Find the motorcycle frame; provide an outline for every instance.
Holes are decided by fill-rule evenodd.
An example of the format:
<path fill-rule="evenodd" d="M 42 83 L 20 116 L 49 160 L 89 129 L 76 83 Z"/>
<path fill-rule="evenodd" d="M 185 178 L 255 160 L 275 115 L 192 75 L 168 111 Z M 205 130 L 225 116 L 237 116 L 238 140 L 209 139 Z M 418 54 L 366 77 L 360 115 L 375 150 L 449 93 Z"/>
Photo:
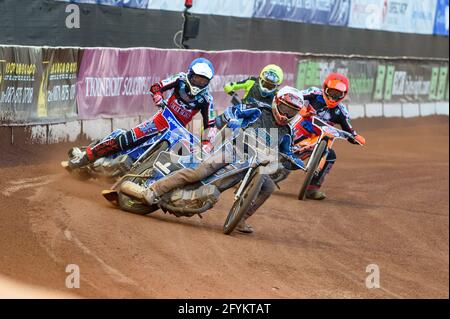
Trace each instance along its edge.
<path fill-rule="evenodd" d="M 191 150 L 189 151 L 193 151 L 193 146 L 201 144 L 199 139 L 185 128 L 180 122 L 174 115 L 169 108 L 165 107 L 161 115 L 167 120 L 169 127 L 165 129 L 163 133 L 157 133 L 160 134 L 158 139 L 154 141 L 152 146 L 145 151 L 133 164 L 132 169 L 136 167 L 141 161 L 144 158 L 151 152 L 163 141 L 167 141 L 170 145 L 169 150 L 173 148 L 176 144 L 183 140 L 190 144 Z"/>
<path fill-rule="evenodd" d="M 317 140 L 312 153 L 309 158 L 313 158 L 316 154 L 318 147 L 323 139 L 327 141 L 327 147 L 329 150 L 333 146 L 335 139 L 347 139 L 353 136 L 349 133 L 344 131 L 336 128 L 330 125 L 324 121 L 317 117 L 313 116 L 312 119 L 312 123 L 315 127 L 319 129 L 321 133 Z M 309 171 L 311 168 L 312 162 L 309 160 L 304 170 L 305 171 Z M 326 127 L 332 132 L 326 132 L 322 127 Z"/>

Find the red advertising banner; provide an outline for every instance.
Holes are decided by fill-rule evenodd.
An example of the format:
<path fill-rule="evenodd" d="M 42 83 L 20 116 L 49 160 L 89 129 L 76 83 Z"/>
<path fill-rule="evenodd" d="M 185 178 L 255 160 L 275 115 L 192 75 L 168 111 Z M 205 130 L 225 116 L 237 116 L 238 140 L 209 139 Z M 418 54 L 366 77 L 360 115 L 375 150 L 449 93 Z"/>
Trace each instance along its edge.
<path fill-rule="evenodd" d="M 294 85 L 297 66 L 297 56 L 292 53 L 235 51 L 208 52 L 141 48 L 125 49 L 96 48 L 92 49 L 85 49 L 77 80 L 77 101 L 79 117 L 83 119 L 88 119 L 101 117 L 132 116 L 147 114 L 155 111 L 149 91 L 152 84 L 162 79 L 180 72 L 187 72 L 188 67 L 192 60 L 199 57 L 209 58 L 213 63 L 216 71 L 216 75 L 210 85 L 210 91 L 214 97 L 216 109 L 220 111 L 227 107 L 230 103 L 230 97 L 223 92 L 223 86 L 230 81 L 242 80 L 250 75 L 258 76 L 260 71 L 265 65 L 274 63 L 282 67 L 285 73 L 285 85 Z"/>

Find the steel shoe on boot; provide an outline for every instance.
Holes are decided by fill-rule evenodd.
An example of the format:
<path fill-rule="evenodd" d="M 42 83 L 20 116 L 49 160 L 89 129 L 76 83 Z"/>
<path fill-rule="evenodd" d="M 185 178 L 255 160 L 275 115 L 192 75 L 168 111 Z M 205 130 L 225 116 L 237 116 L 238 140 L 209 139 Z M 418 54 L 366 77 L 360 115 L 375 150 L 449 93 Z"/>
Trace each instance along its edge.
<path fill-rule="evenodd" d="M 89 164 L 90 162 L 86 152 L 82 151 L 78 148 L 74 148 L 70 151 L 71 157 L 69 161 L 68 160 L 68 165 L 70 169 L 80 168 Z"/>
<path fill-rule="evenodd" d="M 149 205 L 152 205 L 158 202 L 155 192 L 150 189 L 147 189 L 130 181 L 126 181 L 122 183 L 120 187 L 120 191 L 127 195 L 128 195 L 137 199 Z"/>
<path fill-rule="evenodd" d="M 246 224 L 244 219 L 242 219 L 236 227 L 236 230 L 242 233 L 248 233 L 246 234 L 253 233 L 254 231 L 251 225 L 247 224 Z"/>
<path fill-rule="evenodd" d="M 326 198 L 326 194 L 318 190 L 312 189 L 314 190 L 307 190 L 305 196 L 308 199 L 318 200 L 322 200 Z"/>

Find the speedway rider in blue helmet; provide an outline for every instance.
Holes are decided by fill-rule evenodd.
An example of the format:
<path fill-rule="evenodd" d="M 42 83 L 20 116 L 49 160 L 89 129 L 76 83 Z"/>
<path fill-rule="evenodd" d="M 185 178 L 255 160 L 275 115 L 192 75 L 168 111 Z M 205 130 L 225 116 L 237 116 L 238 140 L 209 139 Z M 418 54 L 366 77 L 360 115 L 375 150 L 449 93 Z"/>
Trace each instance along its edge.
<path fill-rule="evenodd" d="M 215 72 L 212 64 L 208 59 L 202 58 L 196 58 L 190 65 L 187 73 L 179 73 L 152 85 L 150 90 L 153 96 L 154 103 L 159 107 L 168 107 L 180 122 L 185 126 L 190 123 L 195 115 L 200 112 L 203 118 L 203 128 L 208 132 L 205 132 L 203 142 L 208 143 L 214 139 L 217 132 L 215 125 L 215 118 L 213 102 L 213 98 L 208 90 L 208 86 L 213 77 Z M 79 155 L 69 160 L 69 167 L 74 168 L 83 167 L 100 158 L 112 155 L 118 152 L 130 149 L 143 143 L 154 134 L 168 127 L 168 124 L 162 115 L 160 110 L 153 118 L 142 123 L 136 127 L 126 132 L 115 138 L 101 142 L 92 147 L 87 147 L 85 152 L 72 152 Z M 166 100 L 168 105 L 164 105 L 164 100 L 163 93 L 170 90 L 174 90 Z"/>

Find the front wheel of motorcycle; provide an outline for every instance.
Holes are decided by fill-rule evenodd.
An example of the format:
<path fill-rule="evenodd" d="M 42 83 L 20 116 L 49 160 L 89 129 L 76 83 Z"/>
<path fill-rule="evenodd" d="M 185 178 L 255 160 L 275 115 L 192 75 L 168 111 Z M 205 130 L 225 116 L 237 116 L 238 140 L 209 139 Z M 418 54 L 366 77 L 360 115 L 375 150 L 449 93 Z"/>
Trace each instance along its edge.
<path fill-rule="evenodd" d="M 224 224 L 223 229 L 224 234 L 231 234 L 235 228 L 239 223 L 244 216 L 247 211 L 251 208 L 251 206 L 258 195 L 261 189 L 262 185 L 264 181 L 264 176 L 258 173 L 251 179 L 251 180 L 247 186 L 243 191 L 240 198 L 235 201 L 228 215 Z"/>
<path fill-rule="evenodd" d="M 138 200 L 126 195 L 119 191 L 117 201 L 121 209 L 128 212 L 135 214 L 142 215 L 146 215 L 154 212 L 160 208 L 156 205 L 149 206 L 145 204 Z M 164 151 L 168 149 L 169 145 L 167 141 L 163 141 L 153 150 L 141 164 L 134 169 L 130 170 L 129 175 L 150 175 L 153 169 L 153 164 L 160 152 Z M 133 177 L 125 177 L 122 182 L 126 181 L 130 181 L 139 185 L 143 185 L 146 179 L 139 177 Z"/>
<path fill-rule="evenodd" d="M 322 158 L 327 147 L 327 141 L 323 140 L 322 140 L 319 145 L 315 154 L 314 158 L 310 158 L 311 163 L 310 168 L 307 172 L 306 176 L 301 187 L 298 197 L 299 200 L 304 200 L 305 198 L 307 189 L 311 182 L 313 178 L 321 159 Z"/>

